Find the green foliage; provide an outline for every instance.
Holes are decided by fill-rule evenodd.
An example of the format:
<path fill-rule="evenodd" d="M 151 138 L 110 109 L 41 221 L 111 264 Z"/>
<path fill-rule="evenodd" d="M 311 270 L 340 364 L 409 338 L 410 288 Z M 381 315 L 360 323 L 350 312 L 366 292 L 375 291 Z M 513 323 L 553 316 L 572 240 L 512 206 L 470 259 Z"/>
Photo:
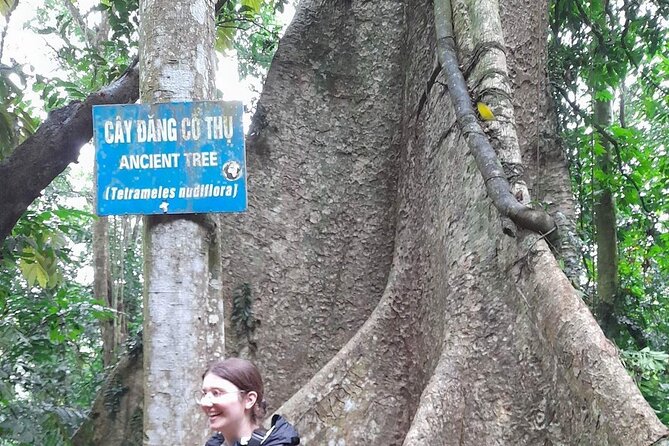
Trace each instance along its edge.
<path fill-rule="evenodd" d="M 95 218 L 87 212 L 66 207 L 65 202 L 80 196 L 73 189 L 66 172 L 45 189 L 42 197 L 24 214 L 0 248 L 0 394 L 0 436 L 2 445 L 65 444 L 89 407 L 104 376 L 101 354 L 99 324 L 115 315 L 103 303 L 95 300 L 89 286 L 82 284 L 81 271 L 90 268 L 91 224 Z M 44 265 L 49 277 L 58 277 L 55 281 L 32 280 L 25 268 L 30 265 Z"/>
<path fill-rule="evenodd" d="M 238 341 L 245 341 L 254 352 L 256 347 L 252 338 L 257 322 L 254 317 L 252 308 L 253 302 L 251 288 L 248 283 L 242 283 L 233 290 L 231 320 L 233 324 Z"/>
<path fill-rule="evenodd" d="M 642 392 L 646 397 L 655 409 L 659 417 L 664 423 L 669 425 L 669 354 L 659 351 L 653 351 L 647 347 L 640 350 L 626 350 L 621 352 L 622 358 L 630 374 L 635 380 Z"/>
<path fill-rule="evenodd" d="M 24 140 L 36 130 L 39 122 L 32 114 L 33 112 L 30 105 L 25 99 L 23 89 L 26 79 L 22 67 L 17 65 L 12 67 L 0 65 L 0 162 L 9 155 L 14 147 Z"/>
<path fill-rule="evenodd" d="M 111 41 L 122 40 L 121 44 L 127 46 L 120 47 L 128 52 L 132 48 L 136 48 L 137 36 L 137 29 L 139 25 L 139 17 L 138 13 L 139 7 L 139 0 L 100 0 L 100 9 L 107 14 L 112 33 L 109 40 Z"/>
<path fill-rule="evenodd" d="M 2 247 L 3 262 L 0 268 L 0 385 L 0 437 L 7 438 L 17 445 L 48 444 L 63 444 L 81 421 L 103 372 L 99 358 L 97 325 L 98 321 L 112 316 L 102 304 L 93 299 L 88 288 L 77 283 L 74 279 L 85 258 L 74 254 L 72 248 L 83 236 L 81 228 L 91 217 L 83 212 L 61 209 L 52 212 L 46 211 L 26 213 Z M 49 260 L 60 279 L 54 283 L 41 283 L 39 278 L 34 282 L 19 271 L 25 262 L 36 261 L 37 256 Z"/>
<path fill-rule="evenodd" d="M 669 380 L 664 366 L 649 375 L 651 368 L 667 362 L 663 352 L 669 351 L 669 163 L 666 158 L 669 141 L 669 97 L 666 87 L 669 74 L 667 59 L 669 3 L 663 0 L 621 1 L 554 0 L 551 5 L 551 47 L 549 69 L 559 109 L 559 124 L 569 160 L 573 187 L 578 203 L 578 227 L 585 246 L 583 254 L 587 275 L 581 279 L 587 303 L 595 302 L 596 254 L 594 219 L 594 203 L 605 187 L 612 191 L 616 202 L 620 286 L 618 300 L 613 310 L 619 329 L 613 340 L 625 350 L 627 368 L 634 373 L 641 390 L 665 422 L 669 421 L 666 387 Z M 595 100 L 612 102 L 616 117 L 611 127 L 603 128 L 594 122 L 592 105 Z M 613 164 L 611 169 L 602 168 L 598 160 L 608 151 Z"/>
<path fill-rule="evenodd" d="M 36 19 L 30 25 L 34 31 L 58 42 L 52 46 L 63 70 L 62 74 L 36 75 L 33 85 L 33 90 L 39 93 L 48 110 L 61 107 L 68 101 L 84 99 L 87 95 L 110 83 L 127 69 L 137 51 L 138 0 L 103 2 L 89 11 L 74 15 L 60 0 L 48 0 L 37 11 Z M 101 14 L 100 23 L 94 28 L 83 27 L 83 19 L 93 13 Z"/>
<path fill-rule="evenodd" d="M 82 227 L 94 217 L 86 212 L 63 208 L 52 211 L 48 210 L 38 212 L 31 210 L 27 211 L 14 228 L 11 235 L 6 239 L 3 247 L 2 256 L 6 262 L 17 263 L 29 287 L 38 285 L 42 288 L 54 289 L 62 280 L 63 274 L 59 264 L 68 265 L 71 261 L 70 250 L 66 245 L 67 241 L 66 234 L 78 238 L 82 236 Z"/>
<path fill-rule="evenodd" d="M 271 59 L 278 43 L 279 33 L 281 28 L 276 21 L 276 12 L 283 9 L 285 0 L 274 0 L 267 2 L 260 0 L 240 0 L 224 2 L 217 14 L 217 32 L 216 49 L 221 52 L 233 49 L 247 52 L 248 57 L 243 59 L 247 60 L 252 64 L 257 64 L 263 67 L 268 68 L 267 58 Z M 234 37 L 239 37 L 238 41 Z M 249 44 L 256 46 L 250 47 Z"/>
<path fill-rule="evenodd" d="M 257 12 L 257 18 L 252 26 L 240 29 L 237 34 L 237 38 L 234 43 L 234 48 L 238 57 L 240 77 L 245 78 L 249 77 L 263 79 L 277 49 L 282 26 L 276 21 L 276 11 L 283 8 L 283 2 L 262 2 Z"/>

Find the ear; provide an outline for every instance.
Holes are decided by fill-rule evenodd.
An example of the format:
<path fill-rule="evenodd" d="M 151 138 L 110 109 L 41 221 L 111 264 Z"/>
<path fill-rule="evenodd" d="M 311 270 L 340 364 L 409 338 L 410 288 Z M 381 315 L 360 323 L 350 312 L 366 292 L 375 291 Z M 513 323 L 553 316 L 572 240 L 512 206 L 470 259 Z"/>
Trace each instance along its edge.
<path fill-rule="evenodd" d="M 257 400 L 258 396 L 256 392 L 255 391 L 251 391 L 246 393 L 246 397 L 244 402 L 245 404 L 245 409 L 250 409 L 253 407 Z"/>

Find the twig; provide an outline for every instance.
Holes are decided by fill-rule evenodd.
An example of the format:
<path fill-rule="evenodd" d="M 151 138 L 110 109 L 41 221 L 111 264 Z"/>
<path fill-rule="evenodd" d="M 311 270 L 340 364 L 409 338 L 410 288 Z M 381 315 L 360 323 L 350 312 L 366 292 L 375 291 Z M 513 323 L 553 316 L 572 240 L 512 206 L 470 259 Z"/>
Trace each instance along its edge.
<path fill-rule="evenodd" d="M 94 49 L 95 47 L 95 36 L 92 30 L 87 27 L 85 22 L 75 4 L 70 0 L 63 0 L 62 2 L 80 29 L 83 35 L 85 42 L 89 48 Z"/>

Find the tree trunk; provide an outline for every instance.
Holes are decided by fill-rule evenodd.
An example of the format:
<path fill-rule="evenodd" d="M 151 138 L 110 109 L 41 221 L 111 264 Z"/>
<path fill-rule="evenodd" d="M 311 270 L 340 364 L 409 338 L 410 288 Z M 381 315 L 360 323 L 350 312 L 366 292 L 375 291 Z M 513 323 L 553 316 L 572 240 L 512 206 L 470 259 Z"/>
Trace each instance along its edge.
<path fill-rule="evenodd" d="M 544 1 L 524 0 L 501 0 L 500 5 L 500 14 L 510 77 L 514 93 L 512 97 L 516 119 L 516 129 L 529 191 L 534 201 L 541 203 L 555 219 L 559 227 L 560 236 L 559 245 L 554 247 L 562 262 L 564 272 L 574 285 L 578 286 L 580 277 L 585 274 L 581 250 L 582 244 L 576 230 L 576 206 L 570 180 L 566 155 L 561 142 L 557 135 L 557 114 L 550 91 L 547 74 L 548 56 L 547 41 L 549 9 Z M 518 11 L 522 11 L 523 20 L 518 20 Z"/>
<path fill-rule="evenodd" d="M 142 446 L 142 425 L 143 377 L 142 366 L 143 358 L 141 345 L 137 345 L 119 360 L 113 371 L 109 375 L 105 384 L 100 391 L 86 420 L 72 438 L 72 446 Z"/>
<path fill-rule="evenodd" d="M 121 350 L 128 337 L 128 321 L 127 304 L 126 299 L 134 299 L 136 296 L 127 296 L 125 292 L 128 280 L 128 273 L 125 268 L 130 255 L 128 251 L 137 249 L 138 244 L 140 244 L 140 233 L 137 228 L 141 226 L 141 217 L 120 216 L 113 219 L 116 223 L 114 236 L 116 241 L 115 245 L 115 259 L 114 264 L 115 268 L 112 268 L 112 275 L 114 279 L 114 284 L 111 297 L 112 307 L 116 312 L 116 316 L 114 320 L 114 341 L 116 354 Z M 130 307 L 137 307 L 131 303 Z"/>
<path fill-rule="evenodd" d="M 275 408 L 293 394 L 340 349 L 366 320 L 381 297 L 390 269 L 394 244 L 398 163 L 402 133 L 403 74 L 399 63 L 403 52 L 402 4 L 382 3 L 378 11 L 370 7 L 364 11 L 364 18 L 324 1 L 324 7 L 306 6 L 293 22 L 279 45 L 276 62 L 269 75 L 247 139 L 248 162 L 249 212 L 238 215 L 224 215 L 221 232 L 227 235 L 222 247 L 224 296 L 232 296 L 247 283 L 254 301 L 252 311 L 258 322 L 248 341 L 231 330 L 225 332 L 233 351 L 248 352 L 262 370 L 270 408 Z M 384 32 L 372 28 L 385 21 Z"/>
<path fill-rule="evenodd" d="M 115 311 L 116 309 L 112 301 L 112 283 L 109 252 L 109 221 L 107 217 L 100 217 L 93 222 L 92 244 L 94 273 L 93 290 L 95 298 L 105 303 L 106 306 Z M 120 316 L 114 313 L 113 318 L 100 321 L 103 355 L 103 363 L 106 368 L 115 363 L 117 346 L 115 333 L 116 319 Z"/>
<path fill-rule="evenodd" d="M 617 321 L 618 297 L 619 293 L 618 278 L 617 228 L 615 202 L 609 182 L 610 180 L 612 162 L 611 147 L 607 142 L 603 141 L 601 143 L 604 152 L 596 156 L 596 165 L 603 175 L 604 179 L 595 180 L 594 222 L 596 235 L 597 257 L 597 295 L 595 311 L 606 334 L 609 338 L 615 338 L 619 331 L 619 325 Z M 594 101 L 594 122 L 605 129 L 612 124 L 612 114 L 611 101 Z"/>
<path fill-rule="evenodd" d="M 256 334 L 260 362 L 271 372 L 270 394 L 282 400 L 280 386 L 294 388 L 316 365 L 307 355 L 320 350 L 311 345 L 339 345 L 336 331 L 325 318 L 321 327 L 304 327 L 302 320 L 331 310 L 360 314 L 374 298 L 352 299 L 355 294 L 337 287 L 290 300 L 292 287 L 330 273 L 329 264 L 337 258 L 340 235 L 329 223 L 344 213 L 335 206 L 341 202 L 354 206 L 372 201 L 382 189 L 357 195 L 363 182 L 356 176 L 369 159 L 384 159 L 389 168 L 398 161 L 394 248 L 391 262 L 378 257 L 376 265 L 390 265 L 385 289 L 371 316 L 334 357 L 279 410 L 297 422 L 307 444 L 535 444 L 650 445 L 667 433 L 623 368 L 616 354 L 542 240 L 522 231 L 516 240 L 502 234 L 499 215 L 485 194 L 485 186 L 458 128 L 442 76 L 433 77 L 435 61 L 434 26 L 430 2 L 381 1 L 373 3 L 354 1 L 351 6 L 303 1 L 277 52 L 256 116 L 250 161 L 255 169 L 256 210 L 245 217 L 249 249 L 269 253 L 255 257 L 251 275 L 259 284 L 260 303 L 272 302 Z M 483 93 L 477 90 L 490 73 L 477 72 L 477 64 L 487 53 L 500 50 L 499 5 L 494 1 L 454 1 L 455 38 L 459 45 L 460 61 L 477 98 Z M 346 136 L 349 129 L 365 131 L 371 119 L 378 136 L 395 144 L 369 144 Z M 507 15 L 506 34 L 525 21 L 531 9 L 515 11 L 515 19 Z M 362 255 L 345 262 L 345 271 L 369 271 Z M 290 264 L 285 258 L 300 245 L 300 252 L 318 251 Z M 563 167 L 545 190 L 568 184 Z M 378 214 L 365 207 L 357 209 L 358 221 L 367 222 Z M 532 188 L 541 189 L 543 179 L 535 162 Z M 288 243 L 281 249 L 282 237 L 270 231 L 280 222 Z M 394 172 L 387 168 L 382 177 L 387 184 L 395 184 Z M 306 361 L 292 353 L 299 347 L 306 349 Z M 527 104 L 527 98 L 514 95 L 515 104 Z M 542 32 L 533 45 L 543 47 Z M 282 357 L 295 359 L 293 365 L 284 364 Z M 355 225 L 348 232 L 358 242 Z M 348 166 L 346 154 L 358 161 Z M 319 235 L 332 243 L 319 245 Z M 370 109 L 370 103 L 386 109 Z M 333 170 L 343 164 L 344 173 Z"/>
<path fill-rule="evenodd" d="M 192 396 L 200 387 L 200 377 L 207 363 L 223 355 L 224 347 L 219 265 L 216 242 L 217 230 L 215 219 L 204 216 L 147 217 L 145 225 L 144 375 L 144 446 L 173 444 L 184 445 L 203 444 L 208 432 L 205 419 Z M 213 45 L 214 41 L 214 3 L 208 0 L 141 0 L 140 5 L 140 99 L 146 103 L 209 99 L 213 91 L 214 73 Z"/>

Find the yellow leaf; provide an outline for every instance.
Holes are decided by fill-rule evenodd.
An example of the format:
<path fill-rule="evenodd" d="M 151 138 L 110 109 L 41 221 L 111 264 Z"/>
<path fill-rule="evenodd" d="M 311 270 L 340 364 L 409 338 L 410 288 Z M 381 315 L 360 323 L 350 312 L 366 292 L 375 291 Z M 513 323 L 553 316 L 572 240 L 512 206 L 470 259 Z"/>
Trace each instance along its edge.
<path fill-rule="evenodd" d="M 49 262 L 46 263 L 38 258 L 37 262 L 28 262 L 23 259 L 20 260 L 19 267 L 29 286 L 35 286 L 36 284 L 45 289 L 54 287 L 60 282 L 60 275 L 59 271 L 55 270 L 50 273 L 49 270 L 50 269 Z"/>
<path fill-rule="evenodd" d="M 28 283 L 28 285 L 32 287 L 36 281 L 37 271 L 38 265 L 35 263 L 31 263 L 27 262 L 22 258 L 19 263 L 19 267 L 23 275 Z"/>
<path fill-rule="evenodd" d="M 6 18 L 13 11 L 16 6 L 17 2 L 17 0 L 0 0 L 0 15 L 1 15 Z"/>
<path fill-rule="evenodd" d="M 259 13 L 262 4 L 262 0 L 242 0 L 241 4 L 243 5 L 241 6 L 247 6 L 252 9 L 255 13 Z"/>
<path fill-rule="evenodd" d="M 35 268 L 36 272 L 36 277 L 37 281 L 41 288 L 46 288 L 48 283 L 49 279 L 48 275 L 41 265 L 37 264 L 37 268 Z"/>
<path fill-rule="evenodd" d="M 38 256 L 37 260 L 37 264 L 41 270 L 42 276 L 38 271 L 37 278 L 38 282 L 42 288 L 51 288 L 55 287 L 58 283 L 59 276 L 58 265 L 55 258 L 49 257 L 45 257 L 39 258 Z"/>
<path fill-rule="evenodd" d="M 479 113 L 481 117 L 484 121 L 490 121 L 495 119 L 495 116 L 490 107 L 486 104 L 482 102 L 477 102 L 477 108 Z"/>

